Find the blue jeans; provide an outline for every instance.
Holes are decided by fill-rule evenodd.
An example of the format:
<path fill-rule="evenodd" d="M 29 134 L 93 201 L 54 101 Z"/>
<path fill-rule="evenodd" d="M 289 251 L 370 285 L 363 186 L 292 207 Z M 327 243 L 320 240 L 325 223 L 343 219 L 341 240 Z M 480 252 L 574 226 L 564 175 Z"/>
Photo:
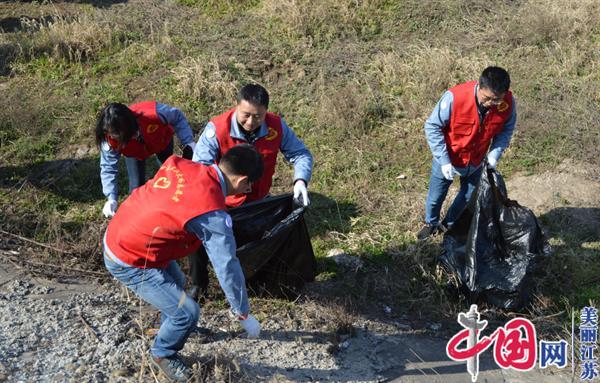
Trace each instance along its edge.
<path fill-rule="evenodd" d="M 125 156 L 125 162 L 128 174 L 129 182 L 129 194 L 138 187 L 143 185 L 146 181 L 145 172 L 145 160 L 139 160 L 133 157 L 129 157 Z M 168 146 L 162 151 L 156 154 L 157 161 L 160 166 L 167 158 L 173 154 L 173 150 L 174 146 L 172 139 Z"/>
<path fill-rule="evenodd" d="M 151 348 L 151 354 L 156 357 L 161 358 L 167 357 L 175 354 L 182 349 L 189 335 L 195 330 L 200 314 L 200 308 L 195 301 L 188 297 L 183 289 L 185 282 L 185 276 L 179 267 L 176 261 L 170 261 L 166 269 L 152 268 L 144 269 L 118 264 L 105 253 L 104 260 L 106 268 L 113 276 L 145 301 L 161 311 L 161 325 Z"/>
<path fill-rule="evenodd" d="M 425 222 L 429 224 L 438 224 L 440 221 L 440 215 L 441 209 L 449 188 L 453 181 L 445 179 L 442 173 L 440 164 L 434 159 L 432 162 L 432 169 L 426 203 Z M 472 166 L 470 165 L 464 168 L 455 168 L 460 174 L 460 189 L 453 202 L 448 210 L 444 220 L 446 225 L 451 226 L 456 220 L 466 206 L 473 192 L 476 188 L 479 182 L 483 166 Z"/>

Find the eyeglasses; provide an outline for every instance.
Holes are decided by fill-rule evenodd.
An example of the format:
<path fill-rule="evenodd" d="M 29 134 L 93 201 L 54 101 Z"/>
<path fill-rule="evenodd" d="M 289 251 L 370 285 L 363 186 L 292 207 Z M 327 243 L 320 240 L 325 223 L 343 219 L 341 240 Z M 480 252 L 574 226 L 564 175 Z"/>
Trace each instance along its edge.
<path fill-rule="evenodd" d="M 503 95 L 499 97 L 493 96 L 489 96 L 483 93 L 483 91 L 480 87 L 478 90 L 480 94 L 480 103 L 484 104 L 499 105 L 503 102 L 504 95 Z"/>
<path fill-rule="evenodd" d="M 488 103 L 492 105 L 499 105 L 502 103 L 503 99 L 494 97 L 482 96 L 481 99 L 481 103 Z"/>

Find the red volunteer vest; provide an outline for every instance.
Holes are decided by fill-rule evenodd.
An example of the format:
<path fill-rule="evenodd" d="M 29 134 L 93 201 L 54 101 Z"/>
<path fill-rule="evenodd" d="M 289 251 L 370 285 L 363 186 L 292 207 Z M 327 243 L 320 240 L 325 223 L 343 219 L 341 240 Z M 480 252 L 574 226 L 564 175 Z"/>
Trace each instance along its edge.
<path fill-rule="evenodd" d="M 174 132 L 172 125 L 164 124 L 156 112 L 156 101 L 147 101 L 131 105 L 129 107 L 136 117 L 138 128 L 144 142 L 142 143 L 132 138 L 123 149 L 119 149 L 119 142 L 107 135 L 106 137 L 109 144 L 114 150 L 119 151 L 124 155 L 128 157 L 133 157 L 141 160 L 145 159 L 154 154 L 162 151 L 166 148 L 172 139 Z"/>
<path fill-rule="evenodd" d="M 508 90 L 501 104 L 490 108 L 485 117 L 482 125 L 480 124 L 474 91 L 477 82 L 473 81 L 460 84 L 448 90 L 454 95 L 449 125 L 444 134 L 447 148 L 452 165 L 458 167 L 465 167 L 470 164 L 476 166 L 481 163 L 488 150 L 490 143 L 494 136 L 502 131 L 506 122 L 510 117 L 513 105 L 512 93 Z"/>
<path fill-rule="evenodd" d="M 217 172 L 214 168 L 171 155 L 162 165 L 156 175 L 143 186 L 136 189 L 132 193 L 119 208 L 109 223 L 106 234 L 106 244 L 115 256 L 127 264 L 141 268 L 164 268 L 170 260 L 182 258 L 195 251 L 201 243 L 195 234 L 185 231 L 184 226 L 191 219 L 207 212 L 225 209 L 225 200 Z"/>
<path fill-rule="evenodd" d="M 263 158 L 264 170 L 263 174 L 260 179 L 253 183 L 251 192 L 247 194 L 240 194 L 228 196 L 225 204 L 229 207 L 234 207 L 239 206 L 246 202 L 250 202 L 262 199 L 268 195 L 272 182 L 272 178 L 275 172 L 276 162 L 279 151 L 282 138 L 282 125 L 281 118 L 273 113 L 267 112 L 265 120 L 268 128 L 268 134 L 254 142 L 254 145 Z M 235 108 L 215 117 L 211 120 L 216 128 L 216 136 L 220 149 L 216 163 L 231 148 L 246 141 L 231 137 L 230 133 L 232 116 L 235 112 Z"/>

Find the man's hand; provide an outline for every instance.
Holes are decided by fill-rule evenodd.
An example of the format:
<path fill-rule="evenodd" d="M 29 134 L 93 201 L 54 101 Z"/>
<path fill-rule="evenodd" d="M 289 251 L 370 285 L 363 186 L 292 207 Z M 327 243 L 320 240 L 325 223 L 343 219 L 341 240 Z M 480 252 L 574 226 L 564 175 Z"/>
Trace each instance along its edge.
<path fill-rule="evenodd" d="M 293 198 L 297 200 L 299 196 L 302 195 L 302 201 L 304 206 L 308 206 L 310 202 L 308 195 L 306 184 L 304 180 L 299 179 L 295 182 L 293 190 Z"/>
<path fill-rule="evenodd" d="M 114 216 L 118 206 L 118 202 L 116 200 L 112 199 L 108 199 L 104 205 L 103 209 L 102 210 L 103 213 L 106 218 L 112 217 Z"/>
<path fill-rule="evenodd" d="M 195 144 L 194 142 L 190 142 L 184 147 L 182 155 L 182 158 L 190 160 L 193 158 L 194 148 L 195 150 Z"/>
<path fill-rule="evenodd" d="M 257 338 L 260 334 L 261 326 L 257 319 L 251 314 L 244 315 L 239 318 L 241 326 L 243 327 L 247 334 L 249 338 Z"/>
<path fill-rule="evenodd" d="M 494 157 L 489 154 L 488 153 L 487 158 L 488 168 L 495 169 L 496 169 L 497 164 L 498 162 Z"/>
<path fill-rule="evenodd" d="M 452 181 L 456 171 L 452 165 L 451 163 L 444 165 L 441 166 L 441 170 L 444 177 L 446 179 L 450 181 Z"/>

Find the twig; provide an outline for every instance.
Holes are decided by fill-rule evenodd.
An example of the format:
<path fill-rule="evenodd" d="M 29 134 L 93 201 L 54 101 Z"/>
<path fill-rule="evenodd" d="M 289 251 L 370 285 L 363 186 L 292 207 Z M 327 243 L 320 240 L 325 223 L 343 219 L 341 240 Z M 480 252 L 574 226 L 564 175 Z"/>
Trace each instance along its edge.
<path fill-rule="evenodd" d="M 425 362 L 413 349 L 409 347 L 409 349 L 421 362 L 425 363 Z M 440 376 L 440 374 L 432 367 L 428 368 L 433 371 L 436 375 Z"/>
<path fill-rule="evenodd" d="M 96 333 L 88 323 L 84 317 L 83 316 L 81 312 L 79 312 L 79 317 L 81 321 L 84 325 L 87 330 L 95 337 L 97 341 L 101 341 L 100 340 L 98 336 Z"/>
<path fill-rule="evenodd" d="M 37 245 L 46 248 L 65 254 L 72 254 L 71 252 L 67 251 L 42 243 L 30 239 L 13 233 L 7 232 L 3 230 L 0 229 L 0 233 L 12 236 L 17 238 L 23 241 Z"/>
<path fill-rule="evenodd" d="M 4 258 L 6 259 L 14 266 L 20 270 L 23 270 L 23 268 L 17 263 L 10 258 L 8 257 Z"/>
<path fill-rule="evenodd" d="M 419 371 L 424 375 L 426 376 L 429 375 L 424 372 L 426 371 L 424 371 L 418 367 L 415 366 L 414 368 Z M 407 359 L 404 360 L 408 363 L 407 364 L 412 362 L 411 360 Z"/>
<path fill-rule="evenodd" d="M 530 320 L 533 322 L 541 320 L 545 320 L 551 318 L 564 314 L 565 311 L 564 310 L 557 313 L 541 317 L 533 318 Z"/>
<path fill-rule="evenodd" d="M 73 267 L 68 267 L 60 265 L 56 265 L 48 263 L 37 262 L 25 260 L 22 261 L 26 263 L 35 266 L 47 266 L 74 271 L 92 274 L 105 277 L 108 275 L 106 273 L 87 270 L 82 269 Z"/>

